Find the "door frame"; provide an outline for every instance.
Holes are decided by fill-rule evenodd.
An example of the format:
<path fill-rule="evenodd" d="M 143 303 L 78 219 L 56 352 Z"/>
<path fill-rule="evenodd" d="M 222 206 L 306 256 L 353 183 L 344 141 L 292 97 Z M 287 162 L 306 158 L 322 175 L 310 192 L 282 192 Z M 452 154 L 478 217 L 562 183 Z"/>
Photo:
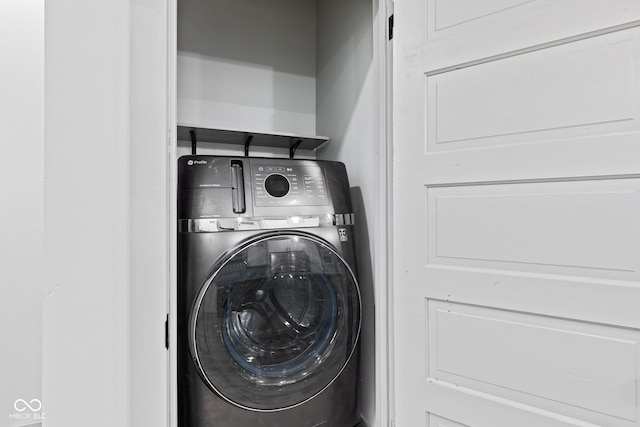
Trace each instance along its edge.
<path fill-rule="evenodd" d="M 393 330 L 392 255 L 391 251 L 392 243 L 391 228 L 392 210 L 392 121 L 392 44 L 389 40 L 389 17 L 393 12 L 393 0 L 371 0 L 373 4 L 373 43 L 377 91 L 378 130 L 378 147 L 373 147 L 379 154 L 378 171 L 375 210 L 372 214 L 376 232 L 373 238 L 373 273 L 375 280 L 375 293 L 374 297 L 375 311 L 375 419 L 368 427 L 393 425 L 394 414 L 393 357 Z M 177 190 L 177 25 L 177 0 L 166 0 L 166 64 L 167 68 L 166 133 L 166 198 L 168 211 L 166 229 L 167 253 L 166 308 L 168 316 L 167 331 L 170 343 L 166 359 L 168 381 L 167 412 L 168 427 L 177 427 L 177 367 L 177 352 L 173 338 L 177 332 L 176 314 L 177 276 L 177 201 L 175 197 Z"/>
<path fill-rule="evenodd" d="M 393 305 L 393 229 L 393 99 L 393 41 L 390 37 L 392 33 L 393 0 L 373 0 L 378 2 L 376 19 L 374 26 L 374 47 L 377 57 L 379 107 L 379 140 L 378 189 L 377 210 L 374 214 L 374 227 L 377 233 L 374 237 L 374 277 L 376 281 L 375 309 L 376 338 L 375 349 L 376 370 L 375 389 L 376 419 L 374 426 L 395 426 L 394 340 Z"/>

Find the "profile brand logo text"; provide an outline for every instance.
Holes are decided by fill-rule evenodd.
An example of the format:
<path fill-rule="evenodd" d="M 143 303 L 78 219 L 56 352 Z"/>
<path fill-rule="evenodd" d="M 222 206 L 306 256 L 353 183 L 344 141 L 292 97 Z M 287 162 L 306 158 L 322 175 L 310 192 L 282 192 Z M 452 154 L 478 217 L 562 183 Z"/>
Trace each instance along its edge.
<path fill-rule="evenodd" d="M 207 161 L 205 160 L 188 160 L 187 163 L 187 165 L 191 166 L 194 165 L 206 165 L 207 163 Z"/>

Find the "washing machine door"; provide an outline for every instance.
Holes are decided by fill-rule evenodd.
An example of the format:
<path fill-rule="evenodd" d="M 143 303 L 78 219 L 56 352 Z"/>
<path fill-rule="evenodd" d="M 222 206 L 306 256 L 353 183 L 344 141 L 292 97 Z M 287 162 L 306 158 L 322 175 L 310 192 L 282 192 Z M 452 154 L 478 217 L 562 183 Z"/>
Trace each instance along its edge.
<path fill-rule="evenodd" d="M 190 342 L 193 359 L 202 377 L 209 387 L 224 399 L 242 408 L 258 411 L 277 411 L 301 404 L 319 394 L 337 378 L 353 354 L 360 330 L 360 295 L 354 274 L 344 259 L 326 242 L 312 235 L 292 232 L 285 234 L 265 235 L 239 247 L 222 261 L 200 291 L 192 312 L 190 328 Z"/>

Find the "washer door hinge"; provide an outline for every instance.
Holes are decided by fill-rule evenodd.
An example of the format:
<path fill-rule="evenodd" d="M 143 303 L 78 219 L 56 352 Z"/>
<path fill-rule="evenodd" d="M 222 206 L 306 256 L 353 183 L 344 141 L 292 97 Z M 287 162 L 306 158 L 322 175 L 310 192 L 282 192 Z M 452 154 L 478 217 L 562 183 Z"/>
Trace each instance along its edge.
<path fill-rule="evenodd" d="M 388 18 L 388 40 L 392 40 L 393 38 L 394 20 L 394 16 L 392 13 Z"/>

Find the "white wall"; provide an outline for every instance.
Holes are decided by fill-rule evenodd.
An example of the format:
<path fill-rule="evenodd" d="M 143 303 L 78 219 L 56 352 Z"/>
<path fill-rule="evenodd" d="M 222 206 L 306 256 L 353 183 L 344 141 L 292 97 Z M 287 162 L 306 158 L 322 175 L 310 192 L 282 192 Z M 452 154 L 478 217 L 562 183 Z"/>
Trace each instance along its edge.
<path fill-rule="evenodd" d="M 384 278 L 376 279 L 374 262 L 382 260 L 376 255 L 376 232 L 379 218 L 380 158 L 380 121 L 384 120 L 379 103 L 378 60 L 375 39 L 378 30 L 374 30 L 378 2 L 370 0 L 324 0 L 318 2 L 317 103 L 317 133 L 330 137 L 329 144 L 318 152 L 318 158 L 341 161 L 345 163 L 349 176 L 356 217 L 358 275 L 363 301 L 363 323 L 361 335 L 361 401 L 364 420 L 370 426 L 379 425 L 376 416 L 377 407 L 375 390 L 376 380 L 375 342 L 377 333 L 374 327 L 375 316 L 374 303 L 377 293 L 384 293 L 386 288 Z"/>
<path fill-rule="evenodd" d="M 43 304 L 43 403 L 47 416 L 43 424 L 47 427 L 89 425 L 100 427 L 128 427 L 130 361 L 129 356 L 130 320 L 129 273 L 130 261 L 129 108 L 130 0 L 46 0 L 45 123 L 45 292 Z"/>
<path fill-rule="evenodd" d="M 180 124 L 199 125 L 203 127 L 248 130 L 259 132 L 279 132 L 315 135 L 315 0 L 249 0 L 238 2 L 219 0 L 180 0 L 178 4 L 178 92 L 177 119 Z"/>
<path fill-rule="evenodd" d="M 15 400 L 20 399 L 30 402 L 34 399 L 41 399 L 42 322 L 41 307 L 43 274 L 44 180 L 43 158 L 44 154 L 44 0 L 25 0 L 16 2 L 0 2 L 0 50 L 3 56 L 0 74 L 0 123 L 3 141 L 0 145 L 0 283 L 2 287 L 2 309 L 0 315 L 2 349 L 0 356 L 0 426 L 30 425 L 42 411 L 18 412 L 14 407 Z M 16 416 L 30 416 L 21 420 Z M 37 402 L 32 402 L 33 407 L 37 409 Z"/>
<path fill-rule="evenodd" d="M 167 188 L 169 168 L 167 161 L 168 128 L 167 117 L 167 0 L 131 0 L 130 105 L 131 110 L 130 133 L 130 162 L 129 166 L 130 188 L 130 303 L 129 307 L 130 355 L 130 423 L 131 427 L 146 426 L 166 426 L 169 413 L 167 355 L 165 346 L 164 324 L 168 310 L 167 304 L 169 267 L 167 226 L 169 214 L 167 198 L 174 195 L 169 195 Z"/>

